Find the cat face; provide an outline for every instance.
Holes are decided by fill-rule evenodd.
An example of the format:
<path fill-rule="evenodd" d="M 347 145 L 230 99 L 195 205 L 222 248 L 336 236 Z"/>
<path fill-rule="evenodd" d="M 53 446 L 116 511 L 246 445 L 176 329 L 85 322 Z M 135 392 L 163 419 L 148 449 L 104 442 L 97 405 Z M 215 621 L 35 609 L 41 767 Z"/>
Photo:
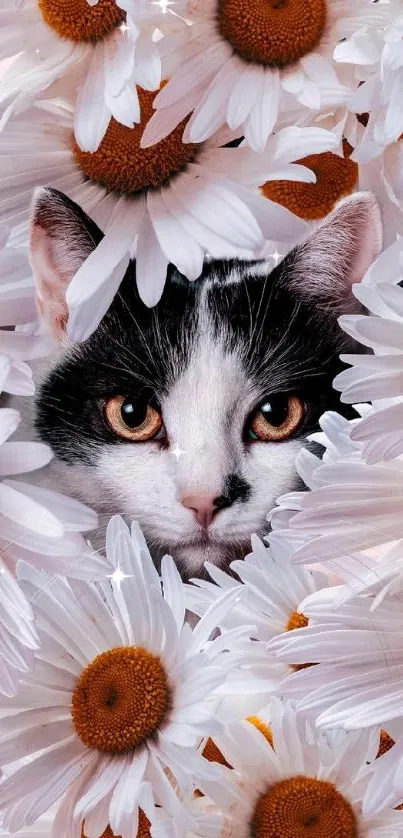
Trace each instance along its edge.
<path fill-rule="evenodd" d="M 44 381 L 38 393 L 36 423 L 41 438 L 50 445 L 63 467 L 63 480 L 70 491 L 106 514 L 122 513 L 139 522 L 157 558 L 169 551 L 185 575 L 199 575 L 206 560 L 223 565 L 249 551 L 251 532 L 262 534 L 268 531 L 267 514 L 278 496 L 299 486 L 294 459 L 308 434 L 316 430 L 323 410 L 341 408 L 330 383 L 341 367 L 338 354 L 353 347 L 336 323 L 340 312 L 355 309 L 350 284 L 363 273 L 363 254 L 359 243 L 376 212 L 371 195 L 340 208 L 341 215 L 288 255 L 272 272 L 266 262 L 206 261 L 201 278 L 192 285 L 171 266 L 163 297 L 157 306 L 150 310 L 140 301 L 135 285 L 135 263 L 131 264 L 119 292 L 97 330 L 84 343 L 63 347 L 57 362 Z M 62 208 L 68 218 L 68 235 L 83 236 L 86 227 L 94 238 L 94 225 L 63 197 L 47 192 L 33 221 L 47 237 L 47 250 L 57 240 L 58 259 L 63 250 Z M 53 329 L 63 323 L 63 300 L 55 298 L 56 278 L 51 294 L 41 285 L 41 300 Z M 324 255 L 330 258 L 338 234 L 344 245 L 336 266 L 325 262 Z M 49 202 L 57 202 L 58 226 L 45 218 Z M 38 279 L 38 248 L 32 253 Z M 43 247 L 39 263 L 44 277 Z M 356 230 L 350 237 L 353 211 Z M 56 250 L 51 251 L 54 270 Z"/>

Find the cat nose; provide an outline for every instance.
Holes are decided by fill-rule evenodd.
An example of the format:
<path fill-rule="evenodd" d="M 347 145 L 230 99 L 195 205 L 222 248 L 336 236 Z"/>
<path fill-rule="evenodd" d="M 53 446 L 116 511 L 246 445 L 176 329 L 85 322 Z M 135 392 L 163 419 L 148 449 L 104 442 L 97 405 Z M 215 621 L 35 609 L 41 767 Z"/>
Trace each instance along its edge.
<path fill-rule="evenodd" d="M 183 506 L 192 510 L 195 514 L 197 521 L 206 528 L 210 525 L 215 515 L 218 510 L 215 505 L 216 498 L 212 495 L 195 494 L 182 497 L 181 502 Z"/>

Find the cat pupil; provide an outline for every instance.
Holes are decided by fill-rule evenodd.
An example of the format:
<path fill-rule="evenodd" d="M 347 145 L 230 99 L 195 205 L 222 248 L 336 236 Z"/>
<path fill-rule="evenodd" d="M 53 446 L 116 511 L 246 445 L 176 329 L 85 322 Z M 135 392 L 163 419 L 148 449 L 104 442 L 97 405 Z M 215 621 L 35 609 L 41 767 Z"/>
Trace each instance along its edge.
<path fill-rule="evenodd" d="M 288 398 L 285 396 L 281 396 L 277 397 L 273 397 L 265 402 L 260 406 L 260 410 L 267 422 L 274 427 L 280 427 L 285 421 L 288 414 Z"/>
<path fill-rule="evenodd" d="M 124 422 L 129 428 L 134 428 L 142 424 L 146 418 L 147 410 L 147 405 L 143 402 L 139 400 L 135 400 L 131 398 L 127 398 L 123 403 L 121 407 L 121 414 Z"/>

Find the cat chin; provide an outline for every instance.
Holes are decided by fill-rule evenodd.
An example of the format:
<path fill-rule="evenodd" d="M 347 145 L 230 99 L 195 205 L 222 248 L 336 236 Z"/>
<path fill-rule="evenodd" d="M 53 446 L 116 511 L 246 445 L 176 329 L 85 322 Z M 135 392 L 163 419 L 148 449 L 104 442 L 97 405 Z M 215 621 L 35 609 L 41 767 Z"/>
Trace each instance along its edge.
<path fill-rule="evenodd" d="M 175 547 L 174 555 L 176 563 L 181 574 L 184 579 L 188 579 L 192 577 L 203 578 L 209 578 L 208 574 L 204 567 L 206 562 L 208 562 L 228 572 L 230 563 L 236 559 L 243 559 L 251 550 L 250 540 L 246 540 L 244 544 L 218 543 L 220 542 L 203 543 L 179 546 Z"/>

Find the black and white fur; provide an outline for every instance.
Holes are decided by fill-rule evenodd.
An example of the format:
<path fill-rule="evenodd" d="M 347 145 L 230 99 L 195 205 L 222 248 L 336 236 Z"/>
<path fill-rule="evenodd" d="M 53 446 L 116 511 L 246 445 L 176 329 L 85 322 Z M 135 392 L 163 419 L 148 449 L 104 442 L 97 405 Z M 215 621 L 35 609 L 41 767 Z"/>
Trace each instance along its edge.
<path fill-rule="evenodd" d="M 334 213 L 272 271 L 270 261 L 206 261 L 201 278 L 192 284 L 170 265 L 165 291 L 157 307 L 149 309 L 140 301 L 136 288 L 134 262 L 130 264 L 119 293 L 95 333 L 82 344 L 71 345 L 64 334 L 66 319 L 65 288 L 79 266 L 102 238 L 102 233 L 84 213 L 64 196 L 49 188 L 36 194 L 33 210 L 31 256 L 43 322 L 60 341 L 59 351 L 37 375 L 41 379 L 36 402 L 35 427 L 40 438 L 51 446 L 56 457 L 45 480 L 57 481 L 57 488 L 82 499 L 105 517 L 117 512 L 139 522 L 157 559 L 166 551 L 173 555 L 185 576 L 201 573 L 206 560 L 225 566 L 235 557 L 244 555 L 250 548 L 250 534 L 268 531 L 267 514 L 278 496 L 299 486 L 293 460 L 308 434 L 317 429 L 319 416 L 328 408 L 348 411 L 332 388 L 332 380 L 340 369 L 339 352 L 352 350 L 352 341 L 340 329 L 336 320 L 341 313 L 360 310 L 350 286 L 359 281 L 381 248 L 381 222 L 373 195 L 360 192 L 340 204 Z M 117 439 L 103 420 L 103 400 L 114 395 L 136 395 L 141 392 L 161 408 L 166 436 L 160 441 L 133 443 Z M 278 393 L 297 393 L 306 404 L 306 420 L 293 439 L 279 443 L 251 442 L 245 438 L 245 425 L 250 414 L 265 397 Z M 218 499 L 216 515 L 206 531 L 180 499 L 197 493 Z"/>

